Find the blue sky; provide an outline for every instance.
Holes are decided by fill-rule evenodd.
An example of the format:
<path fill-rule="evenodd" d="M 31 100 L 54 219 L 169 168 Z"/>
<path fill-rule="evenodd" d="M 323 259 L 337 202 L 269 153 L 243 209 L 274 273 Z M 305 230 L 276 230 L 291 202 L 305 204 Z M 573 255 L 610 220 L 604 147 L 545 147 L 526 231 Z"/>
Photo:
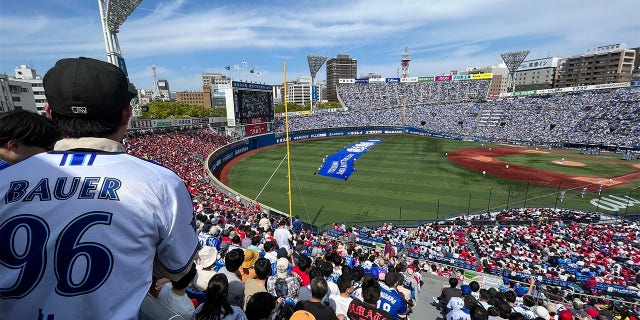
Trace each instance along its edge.
<path fill-rule="evenodd" d="M 546 0 L 529 1 L 505 0 L 391 0 L 241 1 L 180 0 L 174 1 L 144 0 L 121 27 L 119 35 L 121 50 L 126 60 L 130 78 L 138 88 L 152 88 L 152 65 L 156 65 L 159 78 L 168 80 L 172 90 L 201 90 L 201 74 L 205 72 L 221 72 L 233 77 L 272 84 L 283 83 L 282 61 L 287 63 L 287 80 L 309 75 L 306 56 L 312 54 L 334 57 L 341 53 L 347 53 L 358 60 L 358 74 L 375 73 L 391 77 L 396 75 L 405 45 L 411 54 L 410 76 L 432 75 L 498 63 L 500 52 L 524 49 L 531 50 L 528 59 L 542 58 L 548 55 L 564 57 L 584 53 L 588 48 L 617 43 L 625 43 L 630 47 L 640 46 L 640 1 Z M 14 74 L 15 67 L 24 64 L 34 67 L 41 76 L 60 58 L 85 56 L 106 60 L 97 0 L 0 0 L 0 73 Z M 225 71 L 224 66 L 242 65 L 243 60 L 248 66 L 238 71 Z M 318 74 L 318 81 L 325 78 L 324 66 Z M 262 75 L 249 74 L 251 68 Z"/>

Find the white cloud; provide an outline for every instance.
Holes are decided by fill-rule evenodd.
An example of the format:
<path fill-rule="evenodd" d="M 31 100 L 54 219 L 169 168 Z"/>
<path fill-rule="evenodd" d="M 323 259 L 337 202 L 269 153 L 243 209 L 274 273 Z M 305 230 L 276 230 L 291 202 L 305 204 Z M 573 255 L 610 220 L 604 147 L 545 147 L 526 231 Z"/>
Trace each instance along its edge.
<path fill-rule="evenodd" d="M 640 11 L 640 1 L 624 0 L 615 4 L 593 0 L 577 1 L 436 0 L 422 1 L 389 0 L 331 1 L 313 2 L 309 1 L 235 2 L 217 3 L 181 0 L 177 1 L 143 2 L 121 28 L 119 38 L 133 81 L 148 82 L 144 70 L 153 63 L 163 62 L 171 88 L 197 90 L 200 85 L 200 74 L 208 68 L 221 68 L 235 62 L 240 54 L 260 65 L 264 81 L 279 81 L 280 61 L 290 61 L 291 73 L 307 74 L 306 55 L 311 52 L 334 57 L 336 53 L 350 53 L 367 72 L 395 75 L 404 45 L 409 47 L 416 70 L 424 65 L 424 71 L 460 69 L 494 63 L 499 57 L 499 52 L 520 49 L 531 49 L 531 57 L 551 55 L 564 56 L 578 54 L 591 47 L 626 41 L 631 47 L 640 45 L 640 23 L 634 12 Z M 81 55 L 104 58 L 104 44 L 97 6 L 80 0 L 60 10 L 46 10 L 47 1 L 31 2 L 32 10 L 11 14 L 0 12 L 0 68 L 34 61 L 38 65 L 52 65 L 58 58 Z M 321 70 L 318 79 L 325 77 Z M 195 77 L 185 73 L 194 71 Z"/>

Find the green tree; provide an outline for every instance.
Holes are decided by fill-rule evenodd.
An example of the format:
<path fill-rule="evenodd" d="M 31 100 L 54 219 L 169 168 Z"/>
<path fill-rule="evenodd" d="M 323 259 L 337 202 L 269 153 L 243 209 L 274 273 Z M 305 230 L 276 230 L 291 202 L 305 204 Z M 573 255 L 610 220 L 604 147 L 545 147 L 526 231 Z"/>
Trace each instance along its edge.
<path fill-rule="evenodd" d="M 221 110 L 216 110 L 216 112 L 211 108 L 195 105 L 190 105 L 185 103 L 175 102 L 154 101 L 148 104 L 148 111 L 142 113 L 139 119 L 165 119 L 188 118 L 196 118 L 211 117 L 218 116 L 215 114 L 221 114 Z M 222 110 L 223 113 L 226 110 Z"/>
<path fill-rule="evenodd" d="M 294 112 L 301 111 L 310 110 L 309 104 L 305 105 L 301 105 L 296 103 L 289 102 L 288 104 L 287 102 L 287 108 L 288 112 Z M 275 106 L 275 112 L 277 113 L 281 113 L 285 112 L 285 108 L 284 104 L 280 104 Z"/>

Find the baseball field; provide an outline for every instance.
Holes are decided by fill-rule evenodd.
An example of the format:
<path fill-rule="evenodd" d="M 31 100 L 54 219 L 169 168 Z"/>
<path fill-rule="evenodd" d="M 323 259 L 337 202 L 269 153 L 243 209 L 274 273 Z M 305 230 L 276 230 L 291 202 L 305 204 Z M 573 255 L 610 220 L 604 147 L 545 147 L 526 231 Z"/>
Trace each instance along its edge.
<path fill-rule="evenodd" d="M 640 213 L 640 161 L 625 161 L 617 154 L 583 155 L 576 150 L 555 149 L 478 143 L 416 136 L 385 135 L 348 137 L 297 142 L 290 145 L 292 214 L 317 225 L 324 223 L 373 220 L 413 220 L 434 219 L 454 215 L 509 208 L 538 206 L 579 209 L 610 214 Z M 225 166 L 220 177 L 223 182 L 245 196 L 287 213 L 289 212 L 286 149 L 283 144 L 249 153 L 237 158 Z M 347 180 L 333 178 L 316 174 L 324 159 L 350 145 L 366 139 L 380 139 L 384 140 L 357 159 L 356 170 Z"/>

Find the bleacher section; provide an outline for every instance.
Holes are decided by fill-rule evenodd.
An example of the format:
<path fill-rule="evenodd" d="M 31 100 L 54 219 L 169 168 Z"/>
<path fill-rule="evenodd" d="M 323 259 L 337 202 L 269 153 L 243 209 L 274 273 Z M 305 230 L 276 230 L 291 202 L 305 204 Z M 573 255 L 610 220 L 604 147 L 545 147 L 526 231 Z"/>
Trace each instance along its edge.
<path fill-rule="evenodd" d="M 559 93 L 505 98 L 481 103 L 465 97 L 484 91 L 487 81 L 460 81 L 439 83 L 349 84 L 340 84 L 337 89 L 348 111 L 338 112 L 318 112 L 312 115 L 289 116 L 290 131 L 337 127 L 399 125 L 408 126 L 463 139 L 516 143 L 545 144 L 575 143 L 632 146 L 640 146 L 640 87 Z M 284 132 L 284 121 L 276 118 L 275 125 L 276 131 Z"/>

